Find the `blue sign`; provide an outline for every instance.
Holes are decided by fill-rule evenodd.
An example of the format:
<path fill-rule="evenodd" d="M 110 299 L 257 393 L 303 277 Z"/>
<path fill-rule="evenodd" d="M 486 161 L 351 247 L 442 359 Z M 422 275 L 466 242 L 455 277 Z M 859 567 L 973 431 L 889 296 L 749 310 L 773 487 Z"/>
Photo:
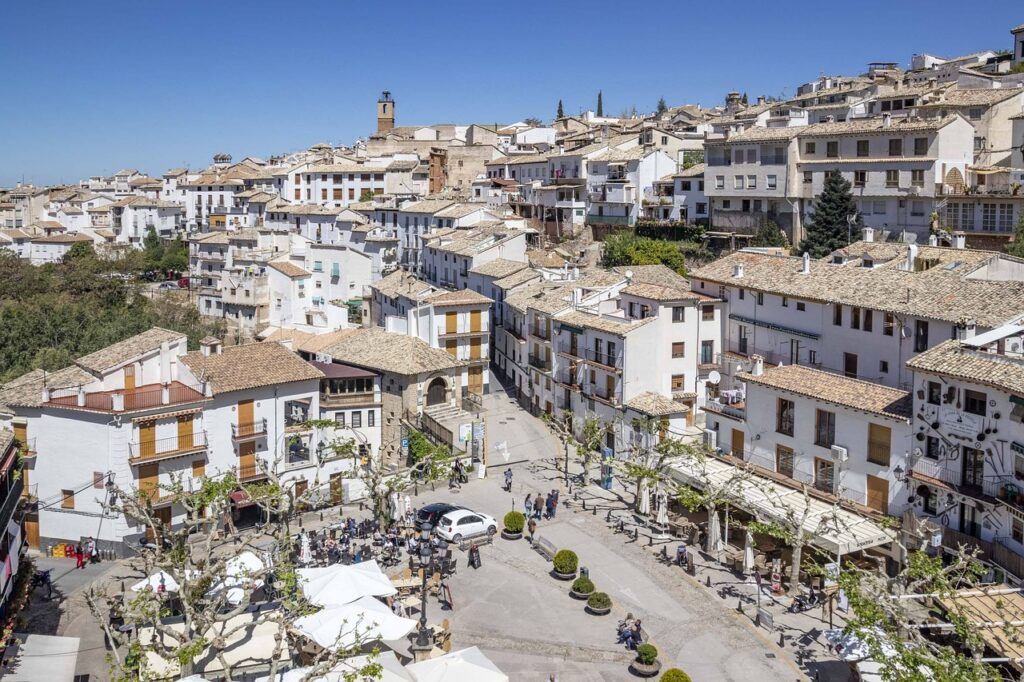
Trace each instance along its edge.
<path fill-rule="evenodd" d="M 407 438 L 402 438 L 401 441 L 401 447 L 406 449 L 409 445 L 409 439 Z"/>

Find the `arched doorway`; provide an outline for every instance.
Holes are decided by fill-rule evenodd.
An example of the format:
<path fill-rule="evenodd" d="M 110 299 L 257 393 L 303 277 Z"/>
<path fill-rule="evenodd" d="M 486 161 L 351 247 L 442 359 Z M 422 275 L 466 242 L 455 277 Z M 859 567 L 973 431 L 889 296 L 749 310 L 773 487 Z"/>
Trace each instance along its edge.
<path fill-rule="evenodd" d="M 437 377 L 430 382 L 427 393 L 427 407 L 447 403 L 447 386 L 445 381 L 442 377 Z"/>

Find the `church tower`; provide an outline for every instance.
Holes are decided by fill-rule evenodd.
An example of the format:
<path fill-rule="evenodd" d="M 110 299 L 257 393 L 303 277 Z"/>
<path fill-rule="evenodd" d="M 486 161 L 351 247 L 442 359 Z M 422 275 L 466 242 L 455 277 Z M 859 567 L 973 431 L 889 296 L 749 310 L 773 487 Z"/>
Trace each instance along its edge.
<path fill-rule="evenodd" d="M 385 90 L 381 96 L 377 103 L 377 133 L 381 134 L 393 129 L 395 124 L 395 104 L 390 92 Z"/>

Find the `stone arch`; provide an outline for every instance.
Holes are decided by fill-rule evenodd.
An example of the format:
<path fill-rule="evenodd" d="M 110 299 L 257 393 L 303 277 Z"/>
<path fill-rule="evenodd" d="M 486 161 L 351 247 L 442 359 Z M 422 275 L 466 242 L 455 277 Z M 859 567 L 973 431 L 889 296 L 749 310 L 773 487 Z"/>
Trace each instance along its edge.
<path fill-rule="evenodd" d="M 428 383 L 426 407 L 443 404 L 447 403 L 448 389 L 447 383 L 443 377 L 436 377 Z"/>

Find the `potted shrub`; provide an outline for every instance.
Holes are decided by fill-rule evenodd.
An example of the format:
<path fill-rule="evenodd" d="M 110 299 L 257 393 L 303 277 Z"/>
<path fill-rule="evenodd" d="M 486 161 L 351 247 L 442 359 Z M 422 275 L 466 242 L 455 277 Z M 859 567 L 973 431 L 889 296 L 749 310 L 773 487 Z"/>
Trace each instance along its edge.
<path fill-rule="evenodd" d="M 592 592 L 587 599 L 586 610 L 593 615 L 606 615 L 611 612 L 612 602 L 608 594 L 603 592 Z"/>
<path fill-rule="evenodd" d="M 575 578 L 578 570 L 578 558 L 574 551 L 564 549 L 558 551 L 553 558 L 553 576 L 560 580 L 571 580 Z"/>
<path fill-rule="evenodd" d="M 652 644 L 640 644 L 637 648 L 636 653 L 636 657 L 631 665 L 631 669 L 633 673 L 641 677 L 652 677 L 660 671 L 660 663 L 657 659 L 658 650 Z"/>
<path fill-rule="evenodd" d="M 690 676 L 679 668 L 670 668 L 664 672 L 660 678 L 660 682 L 692 682 Z"/>
<path fill-rule="evenodd" d="M 503 521 L 504 527 L 501 534 L 504 539 L 511 540 L 517 540 L 522 538 L 525 521 L 525 517 L 523 513 L 518 511 L 510 511 L 504 517 Z"/>
<path fill-rule="evenodd" d="M 574 581 L 571 587 L 570 594 L 573 598 L 580 599 L 587 599 L 591 593 L 593 593 L 595 589 L 593 582 L 586 576 L 581 576 Z"/>

